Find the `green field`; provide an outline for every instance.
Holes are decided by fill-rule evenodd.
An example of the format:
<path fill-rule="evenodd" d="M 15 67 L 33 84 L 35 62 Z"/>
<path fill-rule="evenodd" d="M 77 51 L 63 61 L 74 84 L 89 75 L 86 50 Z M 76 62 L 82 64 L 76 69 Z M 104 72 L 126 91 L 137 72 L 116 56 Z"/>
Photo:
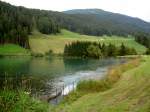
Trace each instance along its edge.
<path fill-rule="evenodd" d="M 30 55 L 30 51 L 19 46 L 14 44 L 3 44 L 5 45 L 0 45 L 0 55 Z"/>
<path fill-rule="evenodd" d="M 143 46 L 134 41 L 135 40 L 131 37 L 126 38 L 114 36 L 108 37 L 109 36 L 104 36 L 100 37 L 92 36 L 82 35 L 65 30 L 62 30 L 60 34 L 54 35 L 48 35 L 42 34 L 37 31 L 34 31 L 33 34 L 29 36 L 29 42 L 32 54 L 33 53 L 38 54 L 44 54 L 50 50 L 52 50 L 54 54 L 63 54 L 64 49 L 65 45 L 73 41 L 95 41 L 108 44 L 110 43 L 114 44 L 118 46 L 122 44 L 123 43 L 127 46 L 131 48 L 135 48 L 139 54 L 143 54 L 146 50 L 147 49 Z M 27 50 L 17 45 L 11 44 L 6 44 L 4 45 L 0 45 L 0 55 L 28 55 L 30 54 L 29 50 Z"/>
<path fill-rule="evenodd" d="M 119 37 L 115 36 L 110 37 L 106 36 L 99 37 L 93 36 L 82 35 L 65 30 L 61 30 L 63 31 L 59 34 L 55 35 L 45 35 L 40 33 L 36 31 L 35 30 L 31 36 L 30 34 L 30 43 L 31 49 L 33 53 L 40 53 L 45 54 L 43 53 L 50 51 L 48 50 L 52 50 L 54 54 L 62 54 L 64 49 L 65 44 L 70 43 L 70 42 L 79 40 L 80 41 L 97 41 L 103 43 L 109 44 L 110 43 L 117 45 L 117 46 L 123 43 L 127 46 L 132 48 L 133 46 L 136 49 L 139 54 L 141 54 L 145 52 L 146 48 L 143 46 L 134 41 L 134 39 L 132 37 L 128 38 Z"/>
<path fill-rule="evenodd" d="M 143 56 L 139 66 L 133 69 L 126 71 L 128 72 L 123 73 L 121 78 L 112 88 L 112 89 L 102 92 L 92 93 L 85 95 L 72 103 L 67 105 L 59 105 L 61 106 L 54 108 L 57 109 L 52 111 L 57 112 L 102 112 L 149 112 L 150 110 L 150 68 L 149 70 L 150 62 L 150 57 L 146 56 L 144 58 Z"/>

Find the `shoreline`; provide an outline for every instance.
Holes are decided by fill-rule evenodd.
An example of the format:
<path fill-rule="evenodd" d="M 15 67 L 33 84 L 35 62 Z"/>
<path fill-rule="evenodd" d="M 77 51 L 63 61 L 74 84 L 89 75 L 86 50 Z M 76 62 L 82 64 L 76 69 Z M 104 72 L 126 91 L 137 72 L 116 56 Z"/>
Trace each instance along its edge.
<path fill-rule="evenodd" d="M 85 95 L 90 93 L 101 92 L 106 91 L 112 88 L 113 85 L 119 81 L 123 73 L 140 65 L 139 63 L 140 58 L 139 57 L 137 58 L 132 59 L 134 60 L 130 60 L 122 64 L 117 65 L 109 67 L 104 78 L 95 80 L 95 79 L 88 80 L 84 80 L 78 83 L 75 91 L 71 91 L 64 99 L 62 102 L 62 104 L 68 103 L 68 100 L 70 100 L 70 98 L 75 96 L 75 98 L 77 94 L 82 94 L 79 96 L 77 96 L 76 100 Z M 102 83 L 102 86 L 99 87 L 105 86 L 109 86 L 103 89 L 97 88 L 99 90 L 89 90 L 92 89 L 92 85 L 94 89 L 94 85 L 93 84 L 97 84 L 95 86 L 99 85 L 100 82 L 100 86 Z M 115 71 L 117 72 L 121 71 L 119 70 L 123 71 L 118 74 L 119 73 L 115 73 Z M 128 66 L 132 66 L 128 68 L 123 68 Z M 121 70 L 122 69 L 124 70 Z M 61 103 L 60 104 L 61 106 Z"/>

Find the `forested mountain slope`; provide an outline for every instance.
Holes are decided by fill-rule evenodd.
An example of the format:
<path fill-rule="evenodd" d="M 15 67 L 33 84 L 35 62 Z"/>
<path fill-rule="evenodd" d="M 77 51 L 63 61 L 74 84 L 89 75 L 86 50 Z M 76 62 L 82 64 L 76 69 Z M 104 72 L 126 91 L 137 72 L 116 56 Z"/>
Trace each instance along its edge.
<path fill-rule="evenodd" d="M 19 45 L 25 48 L 30 48 L 29 43 L 28 34 L 29 36 L 34 29 L 35 29 L 45 34 L 55 34 L 60 32 L 60 29 L 67 29 L 81 34 L 92 35 L 100 36 L 105 34 L 106 35 L 117 35 L 122 36 L 133 35 L 137 33 L 138 32 L 142 32 L 149 33 L 150 31 L 150 23 L 144 21 L 136 18 L 131 17 L 104 11 L 99 9 L 74 10 L 62 12 L 58 12 L 50 11 L 35 9 L 30 9 L 23 7 L 19 6 L 14 6 L 10 4 L 3 2 L 0 1 L 0 44 L 10 43 L 14 43 Z"/>
<path fill-rule="evenodd" d="M 86 30 L 89 30 L 89 32 L 87 31 L 83 32 L 88 34 L 99 35 L 105 33 L 110 35 L 114 34 L 115 35 L 120 35 L 135 34 L 137 32 L 150 32 L 150 23 L 144 21 L 138 18 L 135 18 L 128 16 L 115 13 L 108 12 L 100 9 L 78 9 L 74 10 L 64 11 L 64 13 L 68 14 L 75 17 L 76 18 L 80 21 L 82 21 L 82 26 L 84 23 L 84 27 L 86 27 Z M 94 27 L 89 27 L 90 25 Z"/>
<path fill-rule="evenodd" d="M 42 33 L 48 34 L 53 33 L 58 33 L 59 31 L 59 27 L 57 23 L 48 15 L 47 16 L 47 11 L 43 11 L 31 9 L 28 9 L 23 7 L 19 7 L 13 6 L 7 3 L 3 2 L 0 1 L 0 44 L 11 43 L 19 44 L 21 46 L 26 48 L 30 48 L 29 47 L 28 35 L 31 34 L 31 33 L 33 29 L 37 29 Z"/>

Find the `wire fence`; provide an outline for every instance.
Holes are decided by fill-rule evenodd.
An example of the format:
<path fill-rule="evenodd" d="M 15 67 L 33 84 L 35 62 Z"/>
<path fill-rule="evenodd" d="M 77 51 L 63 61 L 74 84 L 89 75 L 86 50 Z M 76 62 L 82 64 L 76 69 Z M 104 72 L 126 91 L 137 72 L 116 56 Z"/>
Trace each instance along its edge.
<path fill-rule="evenodd" d="M 77 81 L 73 81 L 73 82 L 65 84 L 64 83 L 61 87 L 55 88 L 55 92 L 52 94 L 51 94 L 49 99 L 48 100 L 49 102 L 53 104 L 57 104 L 63 99 L 65 99 L 63 98 L 71 92 L 75 90 L 77 85 Z"/>
<path fill-rule="evenodd" d="M 51 88 L 50 86 L 52 85 L 46 85 L 50 87 L 45 88 L 46 84 L 41 85 L 43 84 L 38 80 L 32 78 L 34 77 L 29 77 L 21 76 L 20 73 L 18 73 L 14 76 L 10 76 L 6 73 L 0 77 L 0 89 L 6 90 L 4 89 L 13 90 L 20 90 L 20 89 L 25 91 L 25 93 L 30 95 L 31 96 L 35 98 L 37 98 L 47 101 L 51 102 L 51 101 L 56 103 L 53 104 L 56 104 L 60 102 L 60 100 L 64 98 L 64 96 L 68 95 L 70 92 L 75 90 L 77 85 L 77 81 L 74 81 L 69 83 L 63 84 L 59 86 L 54 86 Z M 40 85 L 40 87 L 36 87 L 39 85 Z M 44 83 L 46 83 L 45 81 Z"/>

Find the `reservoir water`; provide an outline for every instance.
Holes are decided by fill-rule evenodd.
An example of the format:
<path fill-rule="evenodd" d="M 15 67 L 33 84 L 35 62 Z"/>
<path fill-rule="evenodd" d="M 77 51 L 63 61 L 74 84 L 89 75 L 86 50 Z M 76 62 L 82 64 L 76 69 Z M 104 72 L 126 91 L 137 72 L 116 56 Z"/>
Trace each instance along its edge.
<path fill-rule="evenodd" d="M 24 88 L 31 92 L 31 94 L 41 96 L 53 94 L 55 92 L 56 88 L 59 88 L 63 86 L 64 90 L 62 94 L 67 95 L 70 89 L 71 90 L 76 86 L 77 82 L 81 80 L 94 79 L 99 79 L 105 76 L 106 73 L 110 66 L 112 66 L 125 62 L 125 59 L 117 59 L 113 58 L 96 60 L 92 59 L 81 59 L 73 58 L 53 57 L 34 58 L 32 57 L 3 57 L 5 58 L 0 58 L 0 87 L 3 88 L 7 86 L 14 89 L 20 88 Z"/>

